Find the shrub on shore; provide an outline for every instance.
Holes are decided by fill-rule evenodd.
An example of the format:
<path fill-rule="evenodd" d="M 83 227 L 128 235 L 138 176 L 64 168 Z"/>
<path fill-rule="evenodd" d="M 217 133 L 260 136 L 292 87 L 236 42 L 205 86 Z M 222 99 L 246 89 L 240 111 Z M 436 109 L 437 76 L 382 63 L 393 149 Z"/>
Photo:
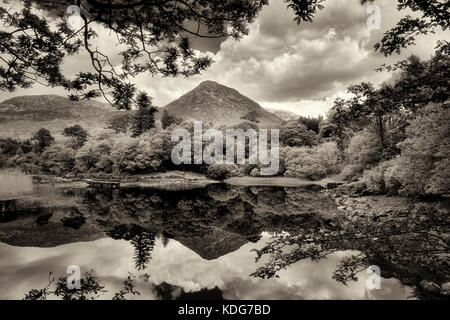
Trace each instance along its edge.
<path fill-rule="evenodd" d="M 207 172 L 207 177 L 212 179 L 219 180 L 225 180 L 234 176 L 237 176 L 239 171 L 238 166 L 232 163 L 225 163 L 223 164 L 212 164 L 208 167 Z"/>

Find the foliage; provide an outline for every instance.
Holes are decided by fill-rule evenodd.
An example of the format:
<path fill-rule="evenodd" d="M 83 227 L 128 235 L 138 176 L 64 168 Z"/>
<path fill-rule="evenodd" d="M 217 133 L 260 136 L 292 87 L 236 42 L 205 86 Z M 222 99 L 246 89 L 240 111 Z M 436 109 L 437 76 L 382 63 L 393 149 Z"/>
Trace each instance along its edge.
<path fill-rule="evenodd" d="M 376 165 L 381 160 L 381 150 L 377 142 L 375 134 L 370 130 L 366 129 L 359 132 L 354 136 L 352 137 L 348 146 L 345 151 L 346 164 L 342 170 L 341 175 L 342 178 L 348 180 L 358 176 L 364 171 Z"/>
<path fill-rule="evenodd" d="M 166 110 L 164 110 L 161 117 L 161 122 L 163 129 L 166 129 L 173 125 L 180 124 L 181 122 L 181 120 L 176 117 L 172 115 Z"/>
<path fill-rule="evenodd" d="M 130 274 L 128 276 L 123 282 L 124 287 L 118 292 L 113 296 L 112 300 L 126 300 L 126 296 L 127 294 L 136 295 L 140 295 L 140 292 L 135 290 L 134 288 L 135 288 L 134 282 L 136 277 L 134 275 Z"/>
<path fill-rule="evenodd" d="M 307 178 L 313 180 L 319 180 L 331 174 L 337 173 L 339 170 L 337 150 L 336 144 L 332 142 L 328 142 L 312 148 L 303 147 L 299 148 L 291 148 L 286 151 L 285 165 L 286 169 L 284 175 L 294 177 Z"/>
<path fill-rule="evenodd" d="M 317 139 L 315 133 L 312 131 L 307 129 L 307 127 L 297 120 L 285 122 L 280 131 L 280 141 L 284 146 L 295 147 L 309 146 L 313 146 L 317 144 Z"/>
<path fill-rule="evenodd" d="M 75 126 L 68 127 L 64 129 L 62 135 L 66 137 L 73 138 L 74 140 L 74 149 L 76 149 L 80 148 L 86 143 L 88 134 L 86 130 L 81 127 L 80 125 L 73 125 Z"/>
<path fill-rule="evenodd" d="M 450 114 L 449 103 L 445 104 L 430 104 L 413 120 L 406 131 L 407 139 L 399 144 L 401 151 L 398 168 L 398 175 L 404 191 L 407 194 L 417 194 L 421 195 L 432 194 L 450 194 L 450 162 L 449 158 L 450 150 Z"/>
<path fill-rule="evenodd" d="M 364 182 L 368 191 L 373 194 L 382 194 L 388 191 L 386 186 L 384 177 L 387 169 L 392 166 L 392 161 L 386 161 L 380 163 L 372 169 L 364 171 L 363 175 L 360 181 Z M 389 190 L 393 192 L 398 190 Z"/>
<path fill-rule="evenodd" d="M 4 167 L 9 168 L 17 167 L 25 173 L 30 174 L 35 174 L 39 172 L 40 171 L 39 160 L 39 156 L 37 155 L 33 152 L 28 152 L 30 153 L 22 154 L 18 154 L 10 158 L 5 162 Z"/>
<path fill-rule="evenodd" d="M 208 167 L 207 171 L 207 175 L 209 178 L 222 181 L 232 177 L 238 175 L 238 168 L 235 164 L 231 163 L 226 163 L 222 164 L 212 164 Z"/>
<path fill-rule="evenodd" d="M 41 156 L 41 161 L 40 163 L 43 170 L 57 175 L 63 175 L 69 173 L 73 170 L 75 163 L 75 158 L 76 152 L 72 149 L 65 146 L 57 143 L 45 149 Z"/>
<path fill-rule="evenodd" d="M 131 128 L 134 118 L 134 114 L 127 112 L 121 112 L 114 115 L 107 121 L 107 125 L 106 128 L 112 130 L 116 133 L 127 133 L 130 128 Z"/>
<path fill-rule="evenodd" d="M 135 262 L 135 268 L 138 270 L 145 270 L 147 267 L 151 259 L 151 254 L 154 248 L 155 242 L 155 234 L 137 225 L 131 225 L 119 224 L 114 226 L 114 228 L 108 231 L 108 235 L 114 239 L 123 239 L 131 243 L 135 250 L 134 260 Z"/>
<path fill-rule="evenodd" d="M 345 100 L 341 99 L 336 99 L 332 108 L 329 112 L 327 118 L 327 126 L 321 128 L 322 134 L 330 135 L 336 143 L 338 151 L 339 160 L 342 161 L 345 159 L 345 154 L 344 152 L 349 140 L 350 135 L 349 132 L 349 122 L 350 116 L 345 105 L 346 104 Z"/>
<path fill-rule="evenodd" d="M 99 167 L 103 168 L 107 166 L 107 162 L 108 156 L 111 152 L 113 147 L 111 142 L 107 140 L 89 140 L 82 148 L 77 151 L 75 159 L 75 167 L 76 171 L 83 173 L 91 171 L 96 171 Z M 100 165 L 100 163 L 103 159 L 103 161 Z"/>
<path fill-rule="evenodd" d="M 164 161 L 169 159 L 170 155 L 170 151 L 167 151 L 166 147 L 170 145 L 167 140 L 167 136 L 163 134 L 156 134 L 152 135 L 152 131 L 138 138 L 129 139 L 129 140 L 122 144 L 115 146 L 112 155 L 120 171 L 128 173 L 151 172 L 158 171 L 161 167 Z"/>
<path fill-rule="evenodd" d="M 147 131 L 155 127 L 155 114 L 159 110 L 153 106 L 152 107 L 151 100 L 147 94 L 143 93 L 143 92 L 138 95 L 137 100 L 138 110 L 134 118 L 131 129 L 133 137 L 138 137 Z"/>
<path fill-rule="evenodd" d="M 107 291 L 95 274 L 94 269 L 88 272 L 85 272 L 80 280 L 80 288 L 69 289 L 67 285 L 67 277 L 59 277 L 55 284 L 55 280 L 52 276 L 52 272 L 49 273 L 48 283 L 43 289 L 32 289 L 25 295 L 24 300 L 47 300 L 48 297 L 53 297 L 60 298 L 63 300 L 95 300 L 100 298 L 102 294 L 106 293 Z M 135 290 L 135 284 L 134 282 L 136 277 L 132 274 L 129 274 L 127 278 L 123 282 L 124 287 L 113 295 L 113 300 L 126 300 L 126 296 L 129 294 L 134 295 L 140 295 L 139 291 Z"/>
<path fill-rule="evenodd" d="M 23 164 L 25 161 L 21 158 L 31 158 L 27 155 L 33 150 L 33 146 L 30 140 L 23 140 L 23 141 L 10 138 L 0 138 L 0 167 L 12 167 Z M 21 163 L 16 163 L 18 161 Z"/>
<path fill-rule="evenodd" d="M 375 49 L 387 56 L 395 53 L 400 54 L 401 50 L 415 43 L 415 37 L 419 35 L 425 35 L 431 33 L 437 28 L 444 30 L 450 28 L 450 5 L 448 1 L 424 0 L 398 0 L 398 10 L 411 10 L 415 13 L 414 17 L 408 15 L 403 18 L 392 28 L 385 33 L 383 38 L 379 43 L 375 44 Z"/>
<path fill-rule="evenodd" d="M 318 118 L 310 117 L 306 117 L 300 116 L 297 121 L 306 126 L 307 129 L 316 133 L 317 134 L 319 133 L 320 129 L 319 130 L 321 121 L 322 123 L 323 118 L 322 116 L 316 117 Z"/>
<path fill-rule="evenodd" d="M 386 277 L 392 276 L 399 279 L 404 283 L 417 284 L 428 274 L 438 283 L 447 282 L 450 275 L 446 266 L 447 255 L 449 248 L 447 240 L 439 235 L 448 233 L 449 218 L 446 210 L 425 204 L 413 204 L 394 217 L 380 220 L 369 215 L 362 216 L 336 215 L 333 220 L 333 226 L 311 227 L 306 226 L 294 233 L 276 233 L 273 237 L 263 248 L 254 250 L 257 254 L 256 262 L 264 259 L 265 263 L 250 275 L 266 279 L 278 276 L 278 272 L 299 261 L 306 259 L 317 261 L 324 259 L 334 252 L 350 251 L 355 252 L 352 256 L 343 259 L 333 274 L 333 279 L 344 284 L 357 280 L 357 274 L 365 270 L 371 265 L 377 265 L 381 267 L 382 273 Z"/>
<path fill-rule="evenodd" d="M 31 140 L 34 142 L 34 151 L 37 153 L 41 153 L 43 152 L 45 148 L 49 147 L 55 140 L 48 130 L 44 128 L 41 128 L 34 134 Z"/>

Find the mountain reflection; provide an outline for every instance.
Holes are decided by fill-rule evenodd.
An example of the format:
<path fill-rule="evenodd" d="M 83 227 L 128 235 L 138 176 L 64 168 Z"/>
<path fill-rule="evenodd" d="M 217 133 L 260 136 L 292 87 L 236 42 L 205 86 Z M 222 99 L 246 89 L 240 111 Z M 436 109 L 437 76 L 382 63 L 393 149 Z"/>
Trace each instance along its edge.
<path fill-rule="evenodd" d="M 186 190 L 166 190 L 143 188 L 112 190 L 59 190 L 36 199 L 15 203 L 13 212 L 9 212 L 0 225 L 0 241 L 12 246 L 52 248 L 61 245 L 107 238 L 127 241 L 134 249 L 133 259 L 135 270 L 146 270 L 151 264 L 156 239 L 160 240 L 164 248 L 172 238 L 209 262 L 236 251 L 245 245 L 259 243 L 263 232 L 271 234 L 272 239 L 261 244 L 256 251 L 257 262 L 265 262 L 254 266 L 250 276 L 264 279 L 276 277 L 280 271 L 299 261 L 310 259 L 317 261 L 324 259 L 336 252 L 351 251 L 355 253 L 342 259 L 333 272 L 333 279 L 344 284 L 357 279 L 357 274 L 374 264 L 380 266 L 384 278 L 396 278 L 406 285 L 415 287 L 414 295 L 419 298 L 440 298 L 440 293 L 430 293 L 419 288 L 418 284 L 424 277 L 440 283 L 448 281 L 449 273 L 445 258 L 448 254 L 448 239 L 440 235 L 448 233 L 448 213 L 426 206 L 406 208 L 402 219 L 388 220 L 381 223 L 370 220 L 350 220 L 341 214 L 332 198 L 322 191 L 312 190 L 305 187 L 290 188 L 276 187 L 239 187 L 222 184 L 214 184 L 206 187 Z M 157 297 L 164 299 L 193 299 L 197 296 L 180 287 L 164 281 L 151 286 Z M 202 288 L 196 294 L 200 297 L 223 298 L 220 286 L 212 288 Z"/>

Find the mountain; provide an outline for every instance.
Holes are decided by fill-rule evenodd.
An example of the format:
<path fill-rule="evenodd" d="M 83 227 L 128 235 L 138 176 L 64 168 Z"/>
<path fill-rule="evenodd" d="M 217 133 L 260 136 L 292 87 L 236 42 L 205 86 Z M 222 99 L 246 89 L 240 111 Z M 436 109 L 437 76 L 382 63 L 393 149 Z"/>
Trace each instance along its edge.
<path fill-rule="evenodd" d="M 241 117 L 252 111 L 256 112 L 259 121 L 259 127 L 268 129 L 273 128 L 278 128 L 283 121 L 275 115 L 262 108 L 259 104 L 247 97 L 241 94 L 236 90 L 225 86 L 213 81 L 204 81 L 195 88 L 164 107 L 169 113 L 178 117 L 184 120 L 191 119 L 200 120 L 204 122 L 210 122 L 217 126 L 225 125 L 229 127 L 236 125 L 244 121 Z"/>
<path fill-rule="evenodd" d="M 300 117 L 299 115 L 293 112 L 277 109 L 269 108 L 267 108 L 265 109 L 274 114 L 281 119 L 285 121 L 296 120 Z"/>
<path fill-rule="evenodd" d="M 79 124 L 89 131 L 94 129 L 103 127 L 108 119 L 115 114 L 122 111 L 114 110 L 111 106 L 95 100 L 73 101 L 66 97 L 55 95 L 31 95 L 11 98 L 0 103 L 0 137 L 8 136 L 18 138 L 30 137 L 37 130 L 44 127 L 50 130 L 52 134 L 59 134 L 66 127 L 75 124 Z"/>

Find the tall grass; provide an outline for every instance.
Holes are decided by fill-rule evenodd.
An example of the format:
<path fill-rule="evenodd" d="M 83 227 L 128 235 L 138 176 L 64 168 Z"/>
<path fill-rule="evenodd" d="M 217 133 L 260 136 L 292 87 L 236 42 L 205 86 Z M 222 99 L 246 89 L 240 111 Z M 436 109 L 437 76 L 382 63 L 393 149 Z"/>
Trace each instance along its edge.
<path fill-rule="evenodd" d="M 33 185 L 31 176 L 24 173 L 17 169 L 2 169 L 0 172 L 0 200 L 5 199 L 9 199 L 29 195 L 33 192 Z"/>

